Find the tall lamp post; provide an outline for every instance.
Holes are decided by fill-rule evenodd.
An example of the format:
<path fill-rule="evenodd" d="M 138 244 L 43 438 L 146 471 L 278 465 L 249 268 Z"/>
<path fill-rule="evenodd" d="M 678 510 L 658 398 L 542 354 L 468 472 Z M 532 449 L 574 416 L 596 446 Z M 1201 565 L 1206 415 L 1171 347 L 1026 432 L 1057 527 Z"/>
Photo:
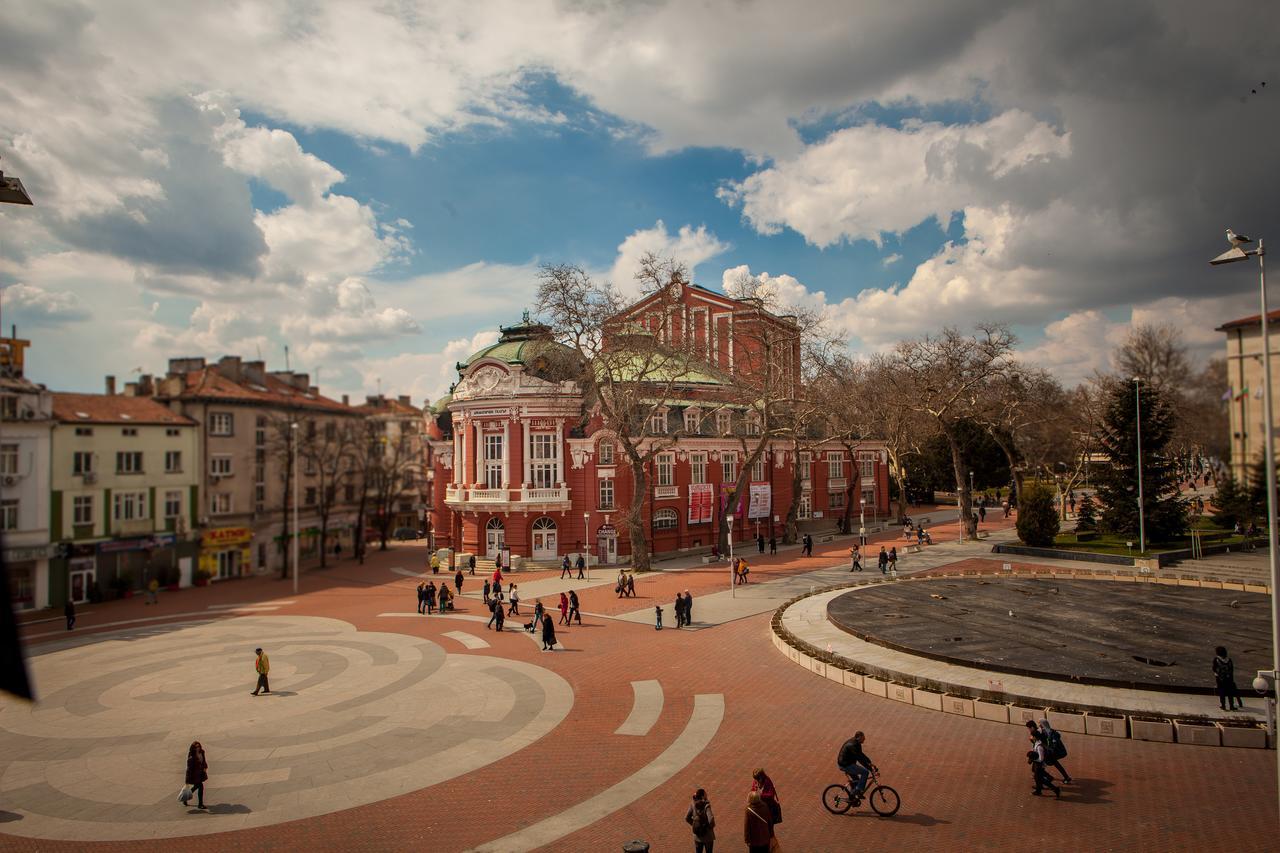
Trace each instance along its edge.
<path fill-rule="evenodd" d="M 590 581 L 590 528 L 590 516 L 589 512 L 584 512 L 584 537 L 585 559 L 586 579 Z"/>
<path fill-rule="evenodd" d="M 1235 234 L 1228 228 L 1227 236 L 1233 247 L 1209 262 L 1213 266 L 1247 260 L 1251 256 L 1258 257 L 1260 277 L 1260 315 L 1264 398 L 1263 402 L 1264 450 L 1266 477 L 1268 517 L 1268 557 L 1271 587 L 1273 658 L 1271 671 L 1260 671 L 1253 683 L 1254 688 L 1262 692 L 1271 689 L 1272 697 L 1267 700 L 1268 724 L 1274 742 L 1276 733 L 1275 692 L 1280 674 L 1280 574 L 1277 553 L 1278 548 L 1276 476 L 1274 441 L 1272 377 L 1270 358 L 1268 304 L 1265 274 L 1265 252 L 1263 239 L 1258 239 L 1256 249 L 1242 248 L 1253 240 Z M 1280 779 L 1280 750 L 1277 754 L 1277 772 Z"/>
<path fill-rule="evenodd" d="M 731 579 L 731 597 L 736 598 L 736 580 L 734 559 L 733 552 L 733 517 L 731 513 L 726 519 L 728 534 L 729 556 Z"/>
<path fill-rule="evenodd" d="M 1136 418 L 1137 458 L 1138 492 L 1139 528 L 1140 536 L 1140 553 L 1145 553 L 1145 510 L 1141 434 L 1141 408 L 1140 397 L 1141 377 L 1134 377 Z"/>
<path fill-rule="evenodd" d="M 299 496 L 298 453 L 298 432 L 299 424 L 295 421 L 290 424 L 293 482 L 292 486 L 293 496 L 293 522 L 292 561 L 293 589 L 294 595 L 298 595 L 299 579 L 299 541 L 300 537 L 298 501 Z"/>

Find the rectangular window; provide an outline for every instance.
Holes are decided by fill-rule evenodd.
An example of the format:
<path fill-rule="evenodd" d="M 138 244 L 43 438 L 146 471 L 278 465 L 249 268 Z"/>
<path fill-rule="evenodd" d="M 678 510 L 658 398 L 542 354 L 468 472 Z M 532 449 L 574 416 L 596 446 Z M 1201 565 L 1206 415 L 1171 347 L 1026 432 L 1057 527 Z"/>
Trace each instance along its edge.
<path fill-rule="evenodd" d="M 16 396 L 5 395 L 0 398 L 0 418 L 7 420 L 16 420 L 18 409 Z"/>
<path fill-rule="evenodd" d="M 94 469 L 93 462 L 94 454 L 86 451 L 78 451 L 73 453 L 73 475 L 83 475 L 93 473 Z"/>
<path fill-rule="evenodd" d="M 127 452 L 117 452 L 117 463 L 116 472 L 119 474 L 134 474 L 143 473 L 143 455 L 141 451 L 129 451 Z"/>
<path fill-rule="evenodd" d="M 767 476 L 766 467 L 766 459 L 763 454 L 753 463 L 751 479 L 756 482 L 761 482 L 765 480 Z"/>
<path fill-rule="evenodd" d="M 267 419 L 263 416 L 258 416 L 256 420 L 255 437 L 255 446 L 259 448 L 265 448 L 266 444 L 266 435 Z"/>
<path fill-rule="evenodd" d="M 182 515 L 182 490 L 167 490 L 164 494 L 164 519 L 175 519 Z"/>
<path fill-rule="evenodd" d="M 871 453 L 863 453 L 860 458 L 860 476 L 865 479 L 869 479 L 874 477 L 875 469 L 875 454 Z"/>
<path fill-rule="evenodd" d="M 309 442 L 315 439 L 317 432 L 317 423 L 313 420 L 308 420 L 306 423 L 306 438 Z"/>
<path fill-rule="evenodd" d="M 732 427 L 732 413 L 727 410 L 721 410 L 716 413 L 716 418 L 717 432 L 722 435 L 727 435 L 731 433 Z"/>
<path fill-rule="evenodd" d="M 610 465 L 614 464 L 614 446 L 612 442 L 606 441 L 600 443 L 599 448 L 599 465 Z"/>
<path fill-rule="evenodd" d="M 0 474 L 7 475 L 14 475 L 18 474 L 19 445 L 15 443 L 5 443 L 0 445 Z"/>
<path fill-rule="evenodd" d="M 233 419 L 233 413 L 227 412 L 211 412 L 209 415 L 209 434 L 215 436 L 229 436 L 233 435 L 234 420 Z"/>
<path fill-rule="evenodd" d="M 664 410 L 651 413 L 649 424 L 649 433 L 656 434 L 665 434 L 667 431 L 667 412 Z"/>
<path fill-rule="evenodd" d="M 336 423 L 329 421 L 325 423 L 324 433 L 326 441 L 331 442 L 336 439 Z"/>
<path fill-rule="evenodd" d="M 702 484 L 707 482 L 706 476 L 707 472 L 706 466 L 707 462 L 706 454 L 701 452 L 689 453 L 691 475 L 690 482 L 693 484 Z"/>
<path fill-rule="evenodd" d="M 310 487 L 310 486 L 305 489 L 303 505 L 308 506 L 314 506 L 317 501 L 317 491 L 316 487 Z"/>
<path fill-rule="evenodd" d="M 610 510 L 614 509 L 615 490 L 613 478 L 601 478 L 599 481 L 599 501 L 598 508 L 601 510 Z"/>
<path fill-rule="evenodd" d="M 803 520 L 809 520 L 812 516 L 812 501 L 810 493 L 806 492 L 801 494 L 797 510 L 797 518 Z"/>
<path fill-rule="evenodd" d="M 752 415 L 746 419 L 745 431 L 748 436 L 758 436 L 762 434 L 762 429 L 758 416 Z"/>
<path fill-rule="evenodd" d="M 180 437 L 180 429 L 176 428 L 166 428 L 166 437 Z"/>
<path fill-rule="evenodd" d="M 144 520 L 149 517 L 147 502 L 148 493 L 144 491 L 132 491 L 130 492 L 117 492 L 113 494 L 113 516 L 116 521 L 123 521 Z"/>
<path fill-rule="evenodd" d="M 674 472 L 675 464 L 675 459 L 674 454 L 670 453 L 657 454 L 656 461 L 657 481 L 656 485 L 661 486 L 671 486 L 675 484 L 675 476 Z"/>
<path fill-rule="evenodd" d="M 736 451 L 723 451 L 721 455 L 722 476 L 721 478 L 723 483 L 731 483 L 736 482 L 737 474 L 737 464 L 738 460 Z"/>
<path fill-rule="evenodd" d="M 94 433 L 92 427 L 75 427 L 75 435 L 81 437 L 92 436 Z"/>
<path fill-rule="evenodd" d="M 827 452 L 828 472 L 828 478 L 839 479 L 844 477 L 844 454 L 840 452 Z"/>
<path fill-rule="evenodd" d="M 261 482 L 254 485 L 254 512 L 263 512 L 265 508 L 266 492 L 266 484 Z"/>
<path fill-rule="evenodd" d="M 73 497 L 73 525 L 78 526 L 87 526 L 94 524 L 94 497 L 91 495 Z"/>
<path fill-rule="evenodd" d="M 210 474 L 215 477 L 224 477 L 231 476 L 232 472 L 232 459 L 230 455 L 216 455 L 210 457 Z"/>
<path fill-rule="evenodd" d="M 862 491 L 863 510 L 874 511 L 876 505 L 874 488 L 867 488 Z"/>
<path fill-rule="evenodd" d="M 127 428 L 122 428 L 121 432 L 122 436 L 129 437 L 136 437 L 138 434 L 137 428 L 131 427 L 125 427 Z"/>
<path fill-rule="evenodd" d="M 806 451 L 801 451 L 799 459 L 799 463 L 801 471 L 801 479 L 806 482 L 812 480 L 812 456 L 810 452 Z"/>
<path fill-rule="evenodd" d="M 533 488 L 555 488 L 559 480 L 559 461 L 558 446 L 555 434 L 534 433 L 530 435 L 530 469 Z"/>
<path fill-rule="evenodd" d="M 828 493 L 828 506 L 832 509 L 843 509 L 846 504 L 846 496 L 844 492 L 833 492 Z"/>
<path fill-rule="evenodd" d="M 344 486 L 344 501 L 349 504 L 355 502 L 355 487 L 349 484 Z"/>
<path fill-rule="evenodd" d="M 232 495 L 228 493 L 217 493 L 210 496 L 210 512 L 214 515 L 223 515 L 232 513 Z"/>
<path fill-rule="evenodd" d="M 699 433 L 700 413 L 695 409 L 686 409 L 684 413 L 684 428 L 686 433 L 695 434 Z"/>
<path fill-rule="evenodd" d="M 19 522 L 19 502 L 17 499 L 0 501 L 0 530 L 8 531 L 17 530 Z"/>
<path fill-rule="evenodd" d="M 504 482 L 504 438 L 502 434 L 485 434 L 483 443 L 485 480 L 486 488 L 491 489 L 501 489 Z"/>
<path fill-rule="evenodd" d="M 180 473 L 182 470 L 182 455 L 181 451 L 165 451 L 165 473 Z"/>

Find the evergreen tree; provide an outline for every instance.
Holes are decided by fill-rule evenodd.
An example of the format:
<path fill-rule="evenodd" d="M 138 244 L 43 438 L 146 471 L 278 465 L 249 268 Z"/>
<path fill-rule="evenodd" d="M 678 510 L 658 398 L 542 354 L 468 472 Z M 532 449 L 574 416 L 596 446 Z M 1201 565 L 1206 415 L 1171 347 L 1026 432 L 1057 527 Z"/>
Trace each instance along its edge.
<path fill-rule="evenodd" d="M 1103 506 L 1101 527 L 1107 532 L 1137 538 L 1139 531 L 1137 456 L 1137 406 L 1133 384 L 1117 383 L 1107 396 L 1100 438 L 1101 449 L 1109 461 L 1096 478 L 1097 494 Z M 1179 495 L 1177 476 L 1168 450 L 1176 424 L 1176 415 L 1162 392 L 1144 383 L 1141 389 L 1141 432 L 1143 499 L 1147 540 L 1153 542 L 1169 541 L 1184 533 L 1188 525 L 1186 503 Z"/>
<path fill-rule="evenodd" d="M 1213 510 L 1212 520 L 1219 527 L 1230 529 L 1237 523 L 1247 524 L 1250 515 L 1249 497 L 1230 473 L 1219 477 L 1216 493 L 1211 502 Z M 1264 503 L 1265 501 L 1265 486 L 1262 490 Z"/>
<path fill-rule="evenodd" d="M 1090 494 L 1085 494 L 1078 506 L 1078 511 L 1076 527 L 1076 531 L 1093 531 L 1097 529 L 1096 505 Z"/>
<path fill-rule="evenodd" d="M 1238 519 L 1246 528 L 1250 522 L 1256 522 L 1265 530 L 1268 511 L 1266 492 L 1266 477 L 1265 456 L 1260 456 L 1249 472 L 1248 490 L 1238 489 L 1239 501 Z"/>
<path fill-rule="evenodd" d="M 1024 484 L 1020 499 L 1016 527 L 1019 537 L 1024 544 L 1035 547 L 1052 547 L 1060 528 L 1060 520 L 1055 504 L 1054 490 L 1040 483 L 1028 481 Z"/>

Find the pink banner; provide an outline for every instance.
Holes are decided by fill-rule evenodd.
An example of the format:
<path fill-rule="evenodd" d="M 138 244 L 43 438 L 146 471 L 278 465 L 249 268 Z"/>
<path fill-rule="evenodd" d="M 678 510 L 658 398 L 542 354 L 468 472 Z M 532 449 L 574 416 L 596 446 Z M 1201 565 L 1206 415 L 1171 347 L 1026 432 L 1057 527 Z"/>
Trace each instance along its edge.
<path fill-rule="evenodd" d="M 688 524 L 709 523 L 712 519 L 712 498 L 713 488 L 712 484 L 689 484 L 689 499 Z"/>

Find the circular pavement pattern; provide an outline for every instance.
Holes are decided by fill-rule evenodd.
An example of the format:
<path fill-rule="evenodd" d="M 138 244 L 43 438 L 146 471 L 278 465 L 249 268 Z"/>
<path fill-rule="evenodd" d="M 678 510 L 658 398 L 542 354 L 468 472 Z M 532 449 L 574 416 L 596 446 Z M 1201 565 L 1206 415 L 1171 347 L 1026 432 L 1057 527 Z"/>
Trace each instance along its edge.
<path fill-rule="evenodd" d="M 573 690 L 560 676 L 535 665 L 474 654 L 450 655 L 428 640 L 397 634 L 358 631 L 345 621 L 316 617 L 243 617 L 199 625 L 172 625 L 95 636 L 92 643 L 41 654 L 30 661 L 41 700 L 35 705 L 0 699 L 0 800 L 21 818 L 5 823 L 5 832 L 31 837 L 65 839 L 134 839 L 211 833 L 288 821 L 378 801 L 443 782 L 507 756 L 556 728 L 573 705 Z M 209 764 L 205 812 L 181 806 L 175 799 L 183 781 L 187 748 L 194 739 L 203 743 Z M 254 697 L 254 647 L 262 645 L 270 656 L 272 694 Z"/>
<path fill-rule="evenodd" d="M 832 624 L 864 640 L 905 652 L 1001 672 L 1055 678 L 1091 684 L 1192 693 L 1213 693 L 1211 666 L 1215 645 L 1227 645 L 1234 659 L 1237 676 L 1270 666 L 1270 598 L 1263 594 L 1148 583 L 1006 577 L 974 578 L 924 579 L 863 587 L 832 599 L 826 611 Z"/>

